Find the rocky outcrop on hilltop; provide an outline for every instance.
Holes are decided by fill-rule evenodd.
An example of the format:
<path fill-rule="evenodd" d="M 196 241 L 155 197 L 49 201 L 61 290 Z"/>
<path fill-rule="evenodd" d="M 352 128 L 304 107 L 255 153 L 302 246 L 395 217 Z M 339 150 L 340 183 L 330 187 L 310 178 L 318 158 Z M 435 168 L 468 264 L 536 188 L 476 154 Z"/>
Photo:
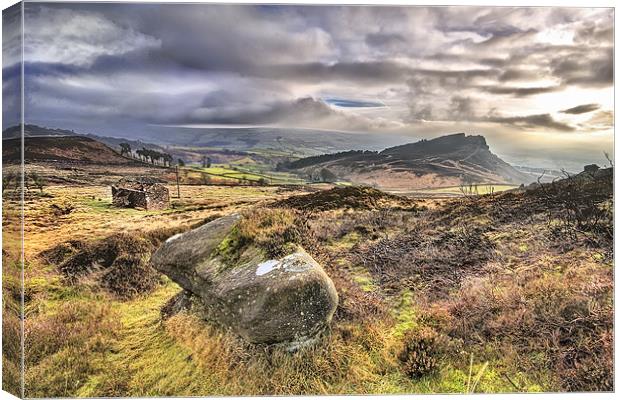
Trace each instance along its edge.
<path fill-rule="evenodd" d="M 311 157 L 281 165 L 282 169 L 293 170 L 311 177 L 316 175 L 316 171 L 329 170 L 339 179 L 384 188 L 406 188 L 411 189 L 446 186 L 475 183 L 529 183 L 531 179 L 492 153 L 484 137 L 479 135 L 466 136 L 463 132 L 388 148 L 380 152 L 364 151 L 345 152 L 336 154 Z"/>

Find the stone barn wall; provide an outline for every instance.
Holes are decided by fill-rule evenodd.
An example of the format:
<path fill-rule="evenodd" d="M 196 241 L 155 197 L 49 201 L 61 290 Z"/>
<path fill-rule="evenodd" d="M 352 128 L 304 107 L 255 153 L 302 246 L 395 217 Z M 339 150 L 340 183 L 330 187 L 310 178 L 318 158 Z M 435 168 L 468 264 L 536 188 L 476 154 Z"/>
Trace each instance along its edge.
<path fill-rule="evenodd" d="M 168 189 L 163 185 L 146 178 L 135 180 L 121 179 L 117 184 L 112 186 L 112 204 L 117 207 L 130 208 L 142 208 L 148 210 L 160 210 L 168 208 L 170 204 Z"/>
<path fill-rule="evenodd" d="M 161 184 L 156 184 L 151 187 L 145 192 L 146 198 L 147 209 L 152 210 L 160 210 L 169 208 L 170 204 L 169 194 L 169 190 L 165 186 Z"/>

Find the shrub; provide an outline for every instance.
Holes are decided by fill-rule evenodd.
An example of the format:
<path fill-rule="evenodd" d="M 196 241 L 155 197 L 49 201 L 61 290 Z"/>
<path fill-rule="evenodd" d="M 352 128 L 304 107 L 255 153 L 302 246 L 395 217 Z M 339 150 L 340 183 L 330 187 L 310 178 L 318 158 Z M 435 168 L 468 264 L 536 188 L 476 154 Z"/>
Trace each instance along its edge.
<path fill-rule="evenodd" d="M 45 179 L 41 176 L 35 172 L 31 172 L 27 177 L 25 183 L 27 188 L 31 182 L 33 186 L 37 188 L 42 192 L 44 187 L 47 183 Z"/>
<path fill-rule="evenodd" d="M 550 272 L 528 270 L 518 276 L 506 277 L 492 277 L 471 281 L 450 302 L 450 310 L 456 321 L 450 335 L 461 338 L 471 346 L 494 342 L 498 349 L 514 349 L 517 354 L 519 367 L 527 373 L 551 371 L 561 389 L 571 391 L 613 390 L 613 367 L 612 334 L 613 312 L 611 298 L 613 279 L 610 271 L 597 266 L 589 267 L 580 266 L 573 260 L 574 264 L 561 274 Z"/>
<path fill-rule="evenodd" d="M 463 278 L 482 269 L 487 261 L 493 257 L 494 244 L 485 237 L 485 230 L 474 226 L 462 225 L 449 230 L 421 226 L 407 232 L 358 246 L 350 258 L 353 263 L 361 265 L 368 269 L 383 286 L 401 286 L 405 280 L 417 280 L 436 288 L 435 295 L 439 296 L 460 283 Z"/>
<path fill-rule="evenodd" d="M 159 279 L 159 273 L 152 268 L 148 261 L 148 256 L 124 255 L 116 258 L 110 267 L 101 277 L 101 282 L 102 286 L 119 297 L 125 299 L 131 298 L 141 293 L 147 293 L 154 289 Z"/>
<path fill-rule="evenodd" d="M 275 207 L 289 207 L 294 209 L 312 211 L 324 211 L 345 208 L 349 208 L 357 210 L 379 209 L 386 208 L 391 209 L 415 211 L 420 209 L 414 200 L 404 197 L 386 193 L 376 189 L 368 187 L 346 186 L 348 187 L 336 187 L 331 189 L 305 195 L 292 196 L 285 199 L 276 201 L 272 205 Z"/>
<path fill-rule="evenodd" d="M 149 242 L 133 235 L 123 233 L 119 233 L 108 237 L 100 241 L 83 244 L 80 249 L 68 258 L 63 261 L 59 266 L 60 271 L 69 281 L 74 282 L 79 278 L 95 271 L 110 268 L 117 258 L 124 256 L 132 255 L 137 256 L 151 253 L 152 247 Z M 51 250 L 50 254 L 62 253 L 62 251 L 55 252 Z M 67 244 L 61 244 L 62 248 Z"/>
<path fill-rule="evenodd" d="M 62 243 L 39 254 L 42 259 L 51 264 L 56 265 L 68 283 L 73 284 L 77 283 L 81 278 L 93 275 L 98 284 L 121 299 L 129 299 L 138 294 L 151 291 L 157 285 L 159 274 L 150 266 L 149 259 L 151 254 L 159 244 L 172 235 L 188 229 L 175 227 L 158 229 L 140 233 L 118 233 L 98 241 L 84 242 L 75 240 Z"/>
<path fill-rule="evenodd" d="M 613 207 L 612 203 L 613 185 L 613 170 L 601 170 L 608 171 L 600 176 L 595 176 L 585 173 L 572 176 L 566 173 L 566 178 L 559 181 L 541 185 L 532 192 L 531 196 L 536 196 L 537 200 L 543 204 L 546 211 L 551 232 L 560 242 L 560 247 L 571 248 L 569 244 L 583 239 L 588 246 L 604 248 L 611 255 L 611 249 L 613 242 Z"/>
<path fill-rule="evenodd" d="M 16 395 L 21 393 L 20 371 L 21 365 L 21 329 L 20 325 L 19 314 L 15 312 L 7 307 L 7 301 L 13 301 L 5 297 L 3 300 L 4 306 L 2 320 L 2 388 L 7 391 Z"/>
<path fill-rule="evenodd" d="M 445 339 L 432 328 L 425 327 L 412 330 L 405 335 L 403 342 L 403 347 L 398 356 L 403 372 L 408 376 L 412 378 L 419 378 L 437 372 L 445 352 Z"/>

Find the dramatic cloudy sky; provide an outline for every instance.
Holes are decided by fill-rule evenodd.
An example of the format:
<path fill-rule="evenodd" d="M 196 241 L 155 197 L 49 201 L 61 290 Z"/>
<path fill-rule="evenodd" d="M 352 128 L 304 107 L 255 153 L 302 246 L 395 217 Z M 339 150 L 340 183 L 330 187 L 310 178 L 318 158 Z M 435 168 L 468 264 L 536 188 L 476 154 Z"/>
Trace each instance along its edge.
<path fill-rule="evenodd" d="M 302 127 L 351 131 L 377 135 L 399 134 L 419 138 L 460 131 L 485 135 L 493 150 L 510 161 L 542 165 L 604 161 L 602 152 L 613 150 L 613 15 L 612 9 L 544 8 L 259 6 L 119 4 L 55 4 L 27 3 L 25 20 L 26 122 L 67 128 L 148 132 L 148 126 L 255 126 Z M 20 57 L 18 51 L 5 51 L 4 73 L 7 77 L 18 70 L 10 65 Z M 2 87 L 8 96 L 10 83 Z"/>

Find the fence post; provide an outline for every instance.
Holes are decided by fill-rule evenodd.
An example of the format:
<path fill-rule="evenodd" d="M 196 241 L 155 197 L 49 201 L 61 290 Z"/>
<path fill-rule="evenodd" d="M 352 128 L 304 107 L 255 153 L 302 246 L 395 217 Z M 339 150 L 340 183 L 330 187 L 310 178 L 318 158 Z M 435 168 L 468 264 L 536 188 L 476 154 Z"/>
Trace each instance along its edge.
<path fill-rule="evenodd" d="M 180 200 L 180 193 L 179 178 L 179 174 L 178 165 L 176 165 L 175 168 L 176 176 L 177 192 L 177 196 Z"/>

